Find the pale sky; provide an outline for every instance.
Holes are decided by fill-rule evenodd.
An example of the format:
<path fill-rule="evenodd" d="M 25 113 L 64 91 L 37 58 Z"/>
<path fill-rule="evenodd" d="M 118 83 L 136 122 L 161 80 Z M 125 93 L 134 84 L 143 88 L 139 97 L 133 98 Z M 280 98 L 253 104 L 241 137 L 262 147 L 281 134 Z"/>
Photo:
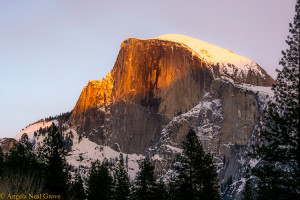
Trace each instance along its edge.
<path fill-rule="evenodd" d="M 288 25 L 293 19 L 296 0 L 157 0 L 146 1 L 118 0 L 105 1 L 99 0 L 0 0 L 0 113 L 0 137 L 13 137 L 23 128 L 29 124 L 43 118 L 56 115 L 73 109 L 84 86 L 92 79 L 102 79 L 113 67 L 118 54 L 121 42 L 129 37 L 144 38 L 151 38 L 170 33 L 184 34 L 230 50 L 236 53 L 249 58 L 261 65 L 271 76 L 276 77 L 275 69 L 280 67 L 278 63 L 281 56 L 281 51 L 287 48 L 285 41 L 288 34 Z"/>

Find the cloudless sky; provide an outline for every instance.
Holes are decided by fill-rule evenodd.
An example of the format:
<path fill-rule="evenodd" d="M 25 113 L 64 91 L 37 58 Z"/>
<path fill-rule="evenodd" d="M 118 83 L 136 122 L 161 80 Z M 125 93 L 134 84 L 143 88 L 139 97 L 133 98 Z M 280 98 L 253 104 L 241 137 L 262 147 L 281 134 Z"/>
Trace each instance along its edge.
<path fill-rule="evenodd" d="M 184 34 L 228 49 L 253 60 L 262 66 L 271 76 L 276 77 L 275 69 L 280 67 L 278 63 L 281 56 L 281 51 L 287 48 L 285 41 L 288 34 L 288 25 L 293 19 L 296 0 L 155 0 L 148 1 L 116 0 L 107 1 L 98 0 L 0 0 L 0 137 L 13 137 L 23 128 L 29 124 L 43 118 L 72 110 L 75 105 L 84 86 L 92 79 L 102 79 L 112 68 L 117 57 L 121 42 L 129 37 L 144 38 L 150 38 L 169 33 Z"/>

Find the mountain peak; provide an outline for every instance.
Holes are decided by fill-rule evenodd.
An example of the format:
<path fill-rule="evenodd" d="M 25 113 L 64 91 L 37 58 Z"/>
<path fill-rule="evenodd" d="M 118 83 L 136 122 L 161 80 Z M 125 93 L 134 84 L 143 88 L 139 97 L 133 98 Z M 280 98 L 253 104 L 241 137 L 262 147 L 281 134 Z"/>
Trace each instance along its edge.
<path fill-rule="evenodd" d="M 259 86 L 269 86 L 273 84 L 274 80 L 256 63 L 245 57 L 235 54 L 231 51 L 188 36 L 173 34 L 168 34 L 156 38 L 146 39 L 129 38 L 122 42 L 120 51 L 113 68 L 109 74 L 102 81 L 94 80 L 90 81 L 83 90 L 74 109 L 70 118 L 71 124 L 78 126 L 81 133 L 87 133 L 94 129 L 99 129 L 99 124 L 106 123 L 105 118 L 107 109 L 112 113 L 113 132 L 124 133 L 124 137 L 128 135 L 127 130 L 120 129 L 122 123 L 131 124 L 130 127 L 135 127 L 130 130 L 134 136 L 135 144 L 127 148 L 130 140 L 122 143 L 116 139 L 115 142 L 120 144 L 120 147 L 129 152 L 134 152 L 143 153 L 153 138 L 160 134 L 162 124 L 166 123 L 176 116 L 189 110 L 199 103 L 199 102 L 206 93 L 214 80 L 223 79 L 238 83 L 244 83 Z M 130 110 L 140 109 L 140 114 L 135 113 L 136 118 L 127 115 Z M 144 140 L 138 139 L 139 132 L 143 132 L 148 137 Z M 117 113 L 124 113 L 121 123 L 113 121 L 120 118 Z M 140 125 L 136 125 L 136 121 L 140 121 Z M 103 135 L 107 130 L 100 131 Z M 102 122 L 96 122 L 96 118 Z M 147 121 L 151 117 L 151 122 Z M 113 137 L 110 142 L 114 141 Z M 142 145 L 140 141 L 144 142 Z"/>
<path fill-rule="evenodd" d="M 262 109 L 270 94 L 263 92 L 269 90 L 274 81 L 258 64 L 247 58 L 236 54 L 231 51 L 188 36 L 173 34 L 168 34 L 156 38 L 146 39 L 129 38 L 123 42 L 114 66 L 103 80 L 91 80 L 83 89 L 69 120 L 65 125 L 64 138 L 69 141 L 70 147 L 67 158 L 69 164 L 83 173 L 90 167 L 90 162 L 97 159 L 102 160 L 106 157 L 114 161 L 119 155 L 119 151 L 128 155 L 129 163 L 129 170 L 134 174 L 138 171 L 138 159 L 146 156 L 153 160 L 157 174 L 166 180 L 173 174 L 172 166 L 176 161 L 176 155 L 182 151 L 181 144 L 190 128 L 196 130 L 205 150 L 214 156 L 221 184 L 227 183 L 230 177 L 234 177 L 234 187 L 225 186 L 232 196 L 236 197 L 237 193 L 230 192 L 238 190 L 243 182 L 243 171 L 249 162 L 253 167 L 257 162 L 252 160 L 248 155 L 248 147 L 253 144 L 259 128 L 259 120 L 262 116 Z M 34 132 L 49 125 L 43 121 L 31 125 L 18 134 L 15 138 L 19 140 L 25 131 L 37 146 L 41 144 L 44 137 Z"/>
<path fill-rule="evenodd" d="M 161 36 L 154 38 L 153 39 L 165 40 L 180 43 L 185 45 L 195 52 L 201 58 L 206 60 L 209 64 L 224 63 L 249 63 L 254 62 L 249 59 L 243 56 L 236 54 L 232 51 L 226 49 L 209 43 L 189 36 L 177 34 L 166 34 Z"/>

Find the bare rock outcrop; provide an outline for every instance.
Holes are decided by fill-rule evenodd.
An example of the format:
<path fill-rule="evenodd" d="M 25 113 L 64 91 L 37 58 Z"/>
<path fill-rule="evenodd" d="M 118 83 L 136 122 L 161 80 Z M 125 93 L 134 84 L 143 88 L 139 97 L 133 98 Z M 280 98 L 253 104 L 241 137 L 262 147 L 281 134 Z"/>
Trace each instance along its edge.
<path fill-rule="evenodd" d="M 104 124 L 105 112 L 104 114 L 103 109 L 105 110 L 106 105 L 110 104 L 111 100 L 111 95 L 113 84 L 113 80 L 109 72 L 108 75 L 101 81 L 97 80 L 93 80 L 89 81 L 87 86 L 84 87 L 74 109 L 73 110 L 69 121 L 71 125 L 76 126 L 78 131 L 82 133 L 83 132 L 89 132 L 102 126 L 101 124 Z"/>
<path fill-rule="evenodd" d="M 14 147 L 17 143 L 17 141 L 15 139 L 11 138 L 0 138 L 0 147 L 3 153 L 5 153 L 9 152 L 10 149 Z"/>

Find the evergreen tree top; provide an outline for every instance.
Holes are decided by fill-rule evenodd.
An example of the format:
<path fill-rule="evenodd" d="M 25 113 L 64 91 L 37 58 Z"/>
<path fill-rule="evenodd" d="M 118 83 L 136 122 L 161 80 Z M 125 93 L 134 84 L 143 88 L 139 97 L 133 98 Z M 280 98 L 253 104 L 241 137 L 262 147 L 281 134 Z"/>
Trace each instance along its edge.
<path fill-rule="evenodd" d="M 219 199 L 219 189 L 217 175 L 215 167 L 212 159 L 210 155 L 205 153 L 201 143 L 198 139 L 196 132 L 193 130 L 191 128 L 186 137 L 186 140 L 182 143 L 183 150 L 182 154 L 179 158 L 179 164 L 176 168 L 177 176 L 173 185 L 172 184 L 173 190 L 176 194 L 174 198 L 177 199 L 213 199 Z"/>
<path fill-rule="evenodd" d="M 287 38 L 288 49 L 282 52 L 282 57 L 279 63 L 283 67 L 282 70 L 277 70 L 278 74 L 275 85 L 271 88 L 274 90 L 274 100 L 269 101 L 263 119 L 261 123 L 262 127 L 260 135 L 263 142 L 258 144 L 256 151 L 256 156 L 260 161 L 258 167 L 252 170 L 259 179 L 258 189 L 259 199 L 300 199 L 300 154 L 299 115 L 300 111 L 299 102 L 299 79 L 300 57 L 300 0 L 297 0 L 295 8 L 296 13 L 292 24 L 291 22 L 289 30 L 290 34 Z"/>

